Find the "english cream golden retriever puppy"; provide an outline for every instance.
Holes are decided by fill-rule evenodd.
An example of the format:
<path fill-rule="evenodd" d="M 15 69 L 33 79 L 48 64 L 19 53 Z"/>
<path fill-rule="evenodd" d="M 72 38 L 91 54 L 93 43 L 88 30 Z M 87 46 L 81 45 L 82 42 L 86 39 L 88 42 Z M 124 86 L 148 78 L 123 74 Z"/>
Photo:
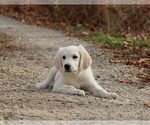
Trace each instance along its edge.
<path fill-rule="evenodd" d="M 85 94 L 84 90 L 91 92 L 92 95 L 94 96 L 106 98 L 111 98 L 115 99 L 117 96 L 117 94 L 115 93 L 110 93 L 105 90 L 98 84 L 94 78 L 91 67 L 92 60 L 90 56 L 86 50 L 82 45 L 78 45 L 80 46 L 71 46 L 60 48 L 56 54 L 55 59 L 55 66 L 52 67 L 47 77 L 44 81 L 37 84 L 36 87 L 39 88 L 46 88 L 53 84 L 53 88 L 52 91 L 55 92 L 67 94 L 76 95 L 85 96 Z"/>

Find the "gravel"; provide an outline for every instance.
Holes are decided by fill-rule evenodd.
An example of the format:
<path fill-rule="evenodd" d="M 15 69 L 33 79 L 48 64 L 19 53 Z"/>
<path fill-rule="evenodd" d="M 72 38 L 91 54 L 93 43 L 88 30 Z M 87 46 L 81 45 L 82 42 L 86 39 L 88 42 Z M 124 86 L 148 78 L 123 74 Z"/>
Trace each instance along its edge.
<path fill-rule="evenodd" d="M 65 35 L 64 33 L 50 29 L 43 28 L 36 26 L 32 26 L 1 15 L 0 16 L 0 84 L 0 120 L 23 120 L 21 119 L 30 120 L 150 120 L 150 108 L 144 105 L 150 103 L 150 87 L 146 86 L 145 88 L 140 89 L 135 85 L 141 83 L 140 79 L 136 78 L 136 74 L 139 73 L 139 69 L 135 67 L 122 64 L 110 64 L 109 61 L 113 56 L 111 50 L 102 49 L 98 46 L 96 46 L 76 38 L 71 38 Z M 93 58 L 93 62 L 92 66 L 95 78 L 99 83 L 104 88 L 109 91 L 118 93 L 119 97 L 115 100 L 112 100 L 94 97 L 87 93 L 85 97 L 66 95 L 62 94 L 52 93 L 50 89 L 38 90 L 35 88 L 35 84 L 44 79 L 48 73 L 49 69 L 53 64 L 53 58 L 57 50 L 60 46 L 75 45 L 79 44 L 83 44 Z M 130 83 L 121 83 L 122 80 L 127 80 L 132 82 Z"/>

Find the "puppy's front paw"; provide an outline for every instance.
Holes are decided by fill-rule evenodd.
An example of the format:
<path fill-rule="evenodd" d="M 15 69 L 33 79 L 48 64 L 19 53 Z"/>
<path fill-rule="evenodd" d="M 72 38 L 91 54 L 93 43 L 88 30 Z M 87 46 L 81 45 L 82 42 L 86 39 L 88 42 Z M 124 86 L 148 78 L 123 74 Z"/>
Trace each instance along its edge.
<path fill-rule="evenodd" d="M 85 96 L 85 94 L 84 90 L 77 90 L 75 94 L 81 96 Z"/>
<path fill-rule="evenodd" d="M 48 87 L 47 86 L 45 83 L 41 82 L 37 84 L 36 83 L 36 88 L 40 89 L 44 89 Z"/>
<path fill-rule="evenodd" d="M 110 98 L 115 99 L 118 97 L 117 93 L 109 93 L 110 97 Z"/>

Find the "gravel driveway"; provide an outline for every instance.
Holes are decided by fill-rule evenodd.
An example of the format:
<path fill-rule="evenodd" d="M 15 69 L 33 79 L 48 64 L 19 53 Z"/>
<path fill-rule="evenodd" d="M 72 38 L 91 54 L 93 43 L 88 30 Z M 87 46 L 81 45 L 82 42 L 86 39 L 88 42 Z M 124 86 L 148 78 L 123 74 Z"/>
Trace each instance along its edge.
<path fill-rule="evenodd" d="M 136 74 L 143 71 L 135 67 L 122 64 L 110 64 L 109 61 L 113 56 L 110 50 L 106 50 L 99 47 L 83 41 L 76 38 L 71 38 L 65 35 L 64 33 L 50 29 L 43 28 L 35 26 L 28 25 L 10 18 L 5 17 L 1 15 L 0 18 L 0 120 L 19 120 L 23 119 L 28 120 L 150 120 L 150 108 L 145 105 L 150 104 L 150 87 L 147 86 L 142 89 L 140 89 L 135 85 L 141 82 L 137 77 L 136 79 Z M 95 97 L 88 94 L 84 97 L 67 95 L 52 93 L 50 89 L 38 90 L 35 88 L 35 84 L 44 79 L 53 63 L 53 58 L 59 46 L 73 45 L 77 45 L 82 43 L 92 56 L 93 60 L 92 68 L 96 79 L 102 87 L 109 91 L 118 93 L 119 98 L 112 100 Z M 118 82 L 121 80 L 129 80 L 133 84 L 125 84 Z"/>

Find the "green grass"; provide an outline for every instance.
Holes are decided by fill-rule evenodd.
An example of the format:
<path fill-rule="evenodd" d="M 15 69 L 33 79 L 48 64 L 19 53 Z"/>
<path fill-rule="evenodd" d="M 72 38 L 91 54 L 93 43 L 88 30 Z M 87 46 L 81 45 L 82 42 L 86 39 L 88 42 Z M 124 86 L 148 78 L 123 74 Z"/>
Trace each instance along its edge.
<path fill-rule="evenodd" d="M 85 39 L 93 42 L 94 43 L 104 43 L 108 44 L 111 48 L 120 48 L 124 49 L 125 48 L 138 46 L 139 47 L 150 47 L 150 39 L 144 40 L 139 40 L 135 37 L 131 36 L 130 37 L 126 37 L 116 34 L 109 35 L 107 34 L 95 32 L 91 31 L 88 29 L 81 26 L 82 27 L 72 27 L 70 31 L 76 35 L 78 36 L 82 36 L 82 38 L 86 38 Z M 86 36 L 82 35 L 83 32 L 86 32 L 90 35 Z"/>
<path fill-rule="evenodd" d="M 117 46 L 121 46 L 122 45 L 122 41 L 125 39 L 122 37 L 117 37 L 109 35 L 101 34 L 96 34 L 92 36 L 91 35 L 91 40 L 94 42 L 101 42 L 106 43 L 112 46 L 112 47 Z"/>
<path fill-rule="evenodd" d="M 102 43 L 107 43 L 107 44 L 111 46 L 109 47 L 116 48 L 122 48 L 122 49 L 134 46 L 135 48 L 135 46 L 142 47 L 150 47 L 150 39 L 144 40 L 139 40 L 134 37 L 125 37 L 118 35 L 111 35 L 96 33 L 97 34 L 93 34 L 89 36 L 89 39 L 94 42 L 99 43 L 97 42 Z"/>
<path fill-rule="evenodd" d="M 75 26 L 71 28 L 70 31 L 71 32 L 76 34 L 80 34 L 81 35 L 84 31 L 89 32 L 90 32 L 90 30 L 84 27 L 80 26 Z"/>
<path fill-rule="evenodd" d="M 128 37 L 127 39 L 131 42 L 132 42 L 134 46 L 145 47 L 150 47 L 150 39 L 144 40 L 137 40 L 136 38 L 132 37 Z"/>

